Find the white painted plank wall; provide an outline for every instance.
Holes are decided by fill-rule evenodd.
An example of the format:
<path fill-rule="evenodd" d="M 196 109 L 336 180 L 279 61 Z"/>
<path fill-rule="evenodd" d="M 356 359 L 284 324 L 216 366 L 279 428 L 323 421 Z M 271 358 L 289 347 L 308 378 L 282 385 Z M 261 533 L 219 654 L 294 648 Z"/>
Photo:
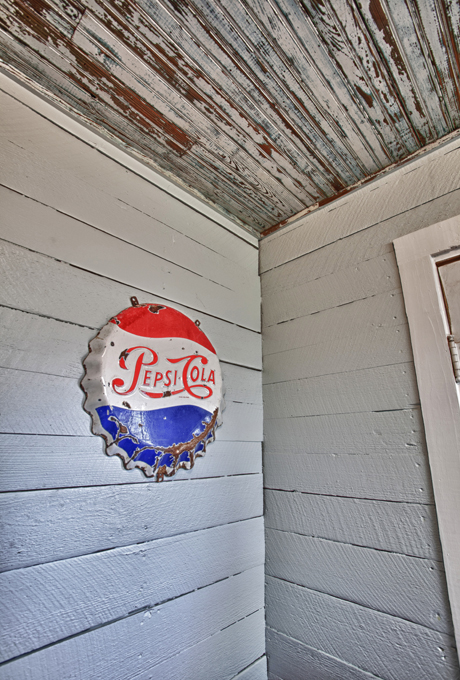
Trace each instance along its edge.
<path fill-rule="evenodd" d="M 264 636 L 263 566 L 264 562 L 261 449 L 262 430 L 260 296 L 257 248 L 222 216 L 198 205 L 174 186 L 145 168 L 117 150 L 111 159 L 107 144 L 1 75 L 0 96 L 2 115 L 0 194 L 2 217 L 0 224 L 0 371 L 2 376 L 0 446 L 2 477 L 0 499 L 4 547 L 0 584 L 3 592 L 1 678 L 128 680 L 134 678 L 225 680 L 263 680 L 267 677 Z M 202 324 L 222 360 L 227 406 L 216 441 L 191 472 L 181 470 L 175 478 L 158 485 L 137 470 L 124 471 L 118 458 L 104 456 L 102 440 L 90 434 L 90 417 L 82 410 L 81 363 L 90 340 L 111 316 L 130 304 L 131 296 L 171 304 Z"/>
<path fill-rule="evenodd" d="M 455 141 L 312 214 L 261 241 L 264 377 L 264 468 L 268 589 L 267 606 L 269 677 L 278 680 L 318 679 L 451 680 L 460 677 L 447 594 L 408 327 L 392 245 L 392 239 L 460 213 L 460 139 Z"/>

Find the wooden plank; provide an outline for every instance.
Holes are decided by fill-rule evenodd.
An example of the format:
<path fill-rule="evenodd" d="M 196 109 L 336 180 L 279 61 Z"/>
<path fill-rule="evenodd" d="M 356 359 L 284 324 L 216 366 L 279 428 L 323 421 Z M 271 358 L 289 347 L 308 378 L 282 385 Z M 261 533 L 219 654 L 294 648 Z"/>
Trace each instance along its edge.
<path fill-rule="evenodd" d="M 219 116 L 213 115 L 213 104 L 205 101 L 197 105 L 200 99 L 200 92 L 194 92 L 189 83 L 181 83 L 180 73 L 173 79 L 165 77 L 165 69 L 144 45 L 141 54 L 125 44 L 125 40 L 113 34 L 113 21 L 108 30 L 87 11 L 73 33 L 72 44 L 77 46 L 106 72 L 126 85 L 143 100 L 145 106 L 151 105 L 194 141 L 187 153 L 189 158 L 197 158 L 214 168 L 216 176 L 224 175 L 239 188 L 244 189 L 250 203 L 258 204 L 267 209 L 276 209 L 282 213 L 302 206 L 301 198 L 279 181 L 273 168 L 266 168 L 266 164 L 252 157 L 253 145 L 246 136 L 227 133 L 233 124 L 225 124 Z M 109 62 L 106 54 L 112 54 Z"/>
<path fill-rule="evenodd" d="M 266 419 L 317 415 L 325 414 L 391 410 L 403 408 L 410 408 L 419 403 L 417 386 L 413 363 L 404 363 L 374 368 L 264 385 L 264 415 Z"/>
<path fill-rule="evenodd" d="M 289 583 L 267 577 L 267 601 L 272 603 L 267 610 L 267 623 L 269 627 L 308 645 L 386 680 L 432 680 L 437 677 L 446 680 L 455 680 L 458 676 L 458 663 L 452 636 L 379 612 Z"/>
<path fill-rule="evenodd" d="M 0 501 L 3 511 L 4 528 L 1 539 L 4 544 L 2 570 L 14 569 L 77 556 L 107 549 L 145 542 L 174 535 L 252 518 L 262 515 L 262 475 L 245 475 L 216 479 L 194 480 L 190 483 L 162 484 L 158 485 L 142 484 L 35 491 L 1 494 Z"/>
<path fill-rule="evenodd" d="M 86 84 L 90 73 L 95 67 L 80 53 L 82 65 L 77 67 L 76 79 L 73 74 L 67 75 L 69 64 L 60 53 L 46 49 L 46 55 L 52 63 L 45 61 L 31 49 L 5 31 L 0 30 L 0 52 L 7 65 L 7 70 L 28 83 L 33 83 L 48 94 L 60 107 L 74 115 L 107 138 L 118 144 L 127 152 L 153 168 L 192 193 L 196 199 L 210 203 L 212 207 L 246 228 L 247 222 L 247 206 L 243 207 L 244 199 L 235 198 L 235 193 L 221 176 L 218 186 L 214 181 L 212 170 L 199 163 L 196 158 L 193 167 L 183 157 L 192 141 L 187 139 L 184 147 L 176 140 L 181 138 L 180 130 L 176 130 L 172 137 L 166 135 L 151 122 L 157 118 L 155 111 L 143 111 L 142 106 L 137 105 L 137 109 L 128 119 L 123 112 L 124 101 L 120 110 L 118 101 L 115 109 L 91 96 L 88 90 L 95 84 L 90 77 L 91 86 Z M 270 219 L 253 208 L 251 212 L 252 224 L 264 228 L 270 224 Z M 123 93 L 123 98 L 130 105 L 132 98 L 129 90 Z M 13 31 L 22 36 L 22 29 L 16 25 Z M 253 226 L 247 227 L 250 233 L 257 233 Z M 79 87 L 81 82 L 85 84 L 84 88 Z M 70 41 L 67 46 L 73 47 Z"/>
<path fill-rule="evenodd" d="M 306 175 L 300 172 L 292 160 L 274 144 L 273 135 L 269 136 L 273 146 L 268 152 L 264 145 L 264 130 L 270 129 L 270 124 L 255 107 L 242 108 L 241 99 L 245 100 L 244 94 L 222 69 L 216 78 L 216 65 L 202 49 L 198 55 L 191 36 L 183 32 L 181 43 L 171 43 L 163 32 L 136 3 L 130 2 L 123 8 L 119 3 L 93 0 L 85 0 L 85 5 L 103 26 L 116 36 L 188 100 L 193 101 L 193 106 L 208 116 L 218 128 L 240 145 L 259 163 L 300 199 L 310 199 L 314 186 Z M 125 23 L 128 12 L 131 21 L 129 26 Z M 228 97 L 220 95 L 224 88 Z M 282 174 L 276 171 L 282 167 Z"/>
<path fill-rule="evenodd" d="M 328 52 L 329 57 L 341 72 L 341 76 L 350 91 L 363 108 L 376 127 L 388 150 L 392 152 L 393 156 L 400 157 L 409 151 L 418 148 L 418 141 L 408 116 L 398 97 L 397 90 L 389 74 L 384 67 L 364 21 L 357 7 L 345 0 L 333 3 L 328 2 L 321 7 L 310 1 L 305 5 L 307 12 Z"/>
<path fill-rule="evenodd" d="M 279 291 L 272 291 L 266 298 L 263 305 L 263 326 L 270 326 L 278 323 L 321 311 L 380 294 L 386 291 L 400 290 L 399 274 L 394 256 L 387 254 L 363 262 L 348 269 L 343 269 L 336 273 L 321 277 L 298 286 L 286 287 Z"/>
<path fill-rule="evenodd" d="M 328 86 L 309 69 L 304 74 L 304 86 L 273 50 L 273 41 L 267 42 L 267 36 L 261 32 L 242 7 L 238 13 L 225 11 L 220 7 L 211 12 L 209 3 L 194 3 L 200 13 L 184 8 L 183 16 L 178 18 L 173 5 L 168 2 L 170 17 L 164 18 L 157 5 L 152 7 L 143 1 L 139 4 L 146 9 L 157 23 L 172 33 L 174 24 L 180 19 L 183 26 L 187 26 L 219 65 L 234 74 L 251 95 L 255 105 L 269 111 L 271 100 L 286 102 L 279 121 L 275 119 L 280 130 L 305 152 L 314 169 L 318 169 L 326 181 L 334 181 L 334 174 L 348 176 L 352 173 L 339 155 L 344 153 L 344 145 L 332 116 L 322 118 L 318 110 L 319 102 Z M 209 35 L 216 35 L 220 38 L 209 45 Z M 317 99 L 311 89 L 316 86 L 321 94 Z M 346 122 L 348 134 L 351 127 L 349 118 Z M 284 73 L 286 85 L 280 77 L 279 73 Z M 337 116 L 337 104 L 331 102 Z M 361 151 L 362 141 L 356 139 Z M 270 93 L 269 102 L 264 92 Z M 330 96 L 328 92 L 325 100 L 330 101 Z M 304 115 L 306 109 L 311 115 Z M 315 101 L 312 107 L 311 97 Z M 264 50 L 259 49 L 264 44 Z"/>
<path fill-rule="evenodd" d="M 165 97 L 165 92 L 151 91 L 158 83 L 143 84 L 142 78 L 121 67 L 112 51 L 123 52 L 123 48 L 111 39 L 104 41 L 112 43 L 108 48 L 95 45 L 76 29 L 71 40 L 66 39 L 61 32 L 55 30 L 37 14 L 27 9 L 19 1 L 20 13 L 14 8 L 4 7 L 4 19 L 9 31 L 22 42 L 26 43 L 42 61 L 49 81 L 54 80 L 49 71 L 49 63 L 65 75 L 73 90 L 81 86 L 82 81 L 90 91 L 98 90 L 96 101 L 101 109 L 111 109 L 119 119 L 117 133 L 125 133 L 129 124 L 137 130 L 137 136 L 141 135 L 144 128 L 152 138 L 160 142 L 165 150 L 170 147 L 176 157 L 181 158 L 189 182 L 194 170 L 207 178 L 208 187 L 219 187 L 231 198 L 225 203 L 250 207 L 254 214 L 258 214 L 262 222 L 289 214 L 286 203 L 281 200 L 246 169 L 247 158 L 242 159 L 240 177 L 236 174 L 238 165 L 232 166 L 232 157 L 220 152 L 214 141 L 205 135 L 195 126 L 193 121 L 200 118 L 200 112 L 195 110 L 187 121 L 186 112 L 177 110 Z M 22 24 L 25 17 L 25 23 L 34 22 L 42 29 L 31 36 Z M 52 51 L 49 42 L 39 34 L 44 31 L 51 36 L 61 49 Z M 172 155 L 167 165 L 178 174 L 182 174 Z M 106 116 L 99 119 L 110 129 Z M 146 70 L 143 62 L 138 60 L 141 65 L 140 70 Z M 282 186 L 278 185 L 282 193 L 286 193 Z M 214 190 L 214 199 L 219 192 Z"/>
<path fill-rule="evenodd" d="M 460 415 L 459 394 L 446 337 L 450 330 L 438 274 L 435 264 L 460 255 L 460 215 L 441 223 L 434 224 L 422 231 L 397 239 L 394 244 L 400 271 L 409 323 L 422 410 L 425 427 L 429 461 L 431 470 L 449 593 L 457 643 L 460 647 L 460 574 L 458 568 L 460 557 L 460 533 L 457 519 L 460 512 L 460 461 L 459 457 L 460 439 Z"/>
<path fill-rule="evenodd" d="M 98 226 L 114 233 L 123 233 L 120 220 L 130 221 L 130 237 L 139 239 L 138 245 L 151 247 L 159 255 L 166 257 L 172 252 L 175 259 L 182 257 L 187 245 L 191 253 L 200 252 L 199 245 L 203 246 L 211 264 L 218 262 L 223 269 L 222 274 L 229 270 L 229 260 L 245 275 L 257 275 L 257 249 L 226 229 L 216 229 L 216 223 L 183 202 L 180 190 L 175 187 L 178 198 L 155 186 L 147 171 L 146 178 L 140 175 L 141 165 L 128 173 L 117 158 L 116 162 L 92 144 L 101 145 L 100 138 L 81 140 L 61 127 L 61 121 L 53 123 L 1 90 L 0 99 L 4 115 L 4 125 L 0 142 L 5 161 L 0 178 L 12 188 L 56 208 L 60 209 L 85 222 L 97 221 Z M 146 230 L 141 229 L 144 224 L 155 226 L 157 240 L 153 240 Z M 20 168 L 24 162 L 35 171 L 21 176 Z M 200 262 L 189 256 L 190 264 L 199 266 Z M 47 184 L 46 177 L 52 178 L 52 183 Z M 212 267 L 216 275 L 219 267 Z M 83 194 L 88 202 L 80 199 Z M 73 192 L 68 184 L 75 186 Z M 3 78 L 0 87 L 5 87 Z M 221 217 L 215 212 L 216 219 Z"/>
<path fill-rule="evenodd" d="M 303 285 L 318 278 L 325 277 L 371 259 L 386 255 L 394 257 L 392 241 L 397 238 L 453 216 L 460 213 L 460 188 L 432 200 L 424 201 L 419 205 L 385 220 L 378 224 L 338 240 L 272 269 L 264 273 L 261 278 L 264 303 L 267 299 L 269 294 L 289 288 Z M 385 189 L 383 183 L 378 190 Z"/>
<path fill-rule="evenodd" d="M 203 165 L 209 166 L 214 172 L 216 184 L 221 176 L 235 187 L 235 194 L 247 195 L 248 205 L 253 205 L 262 212 L 282 215 L 302 206 L 301 201 L 261 165 L 256 163 L 246 151 L 242 143 L 237 144 L 226 132 L 225 128 L 217 127 L 209 114 L 189 101 L 192 97 L 184 97 L 182 92 L 177 92 L 177 81 L 172 85 L 158 74 L 158 67 L 154 70 L 148 65 L 146 59 L 140 58 L 91 17 L 86 11 L 72 36 L 72 44 L 78 47 L 84 55 L 104 70 L 106 78 L 114 81 L 113 89 L 100 89 L 99 98 L 112 106 L 117 100 L 116 80 L 138 96 L 146 108 L 150 106 L 164 117 L 170 125 L 180 130 L 183 136 L 193 140 L 186 152 L 188 159 L 193 161 L 196 157 Z M 78 58 L 71 54 L 69 59 L 70 65 L 69 74 L 78 66 Z"/>
<path fill-rule="evenodd" d="M 185 652 L 176 656 L 149 670 L 148 678 L 155 680 L 174 680 L 187 677 L 187 673 L 193 673 L 193 678 L 197 680 L 229 680 L 237 669 L 264 651 L 265 647 L 264 624 L 264 616 L 263 611 L 259 611 L 223 630 L 204 641 L 190 648 Z M 256 680 L 266 680 L 262 670 L 257 673 Z"/>
<path fill-rule="evenodd" d="M 94 330 L 0 306 L 0 367 L 81 379 L 83 373 L 82 360 L 87 354 L 88 342 L 97 334 Z M 261 405 L 261 372 L 227 363 L 221 362 L 227 400 Z"/>
<path fill-rule="evenodd" d="M 305 680 L 305 669 L 308 668 L 309 672 L 314 680 L 383 680 L 375 675 L 362 670 L 335 657 L 313 648 L 270 628 L 267 628 L 267 650 L 270 660 L 270 668 L 280 675 L 272 674 L 273 680 L 281 680 L 281 676 L 287 677 L 291 680 Z"/>
<path fill-rule="evenodd" d="M 154 478 L 148 478 L 139 470 L 128 471 L 124 469 L 119 458 L 106 456 L 104 450 L 104 443 L 100 438 L 92 436 L 81 437 L 21 435 L 4 435 L 0 436 L 0 466 L 2 470 L 0 481 L 0 491 L 19 491 L 60 488 L 126 484 L 155 483 Z M 164 482 L 170 483 L 179 480 L 198 479 L 236 475 L 245 475 L 261 473 L 262 467 L 261 442 L 225 442 L 218 440 L 209 447 L 205 456 L 190 470 L 179 469 L 174 478 L 165 478 Z"/>
<path fill-rule="evenodd" d="M 460 147 L 457 137 L 426 155 L 394 171 L 390 175 L 381 177 L 365 187 L 334 202 L 332 206 L 328 205 L 300 219 L 289 227 L 264 239 L 261 245 L 261 273 L 300 256 L 375 225 L 437 198 L 446 195 L 460 187 L 460 173 L 458 159 Z"/>
<path fill-rule="evenodd" d="M 168 11 L 158 3 L 154 5 L 138 1 L 132 9 L 133 22 L 144 38 L 158 45 L 158 40 L 148 29 L 154 20 L 156 26 L 161 26 L 165 35 L 174 45 L 179 47 L 179 58 L 184 69 L 188 71 L 190 60 L 195 71 L 202 75 L 198 83 L 203 84 L 203 73 L 218 88 L 228 93 L 221 106 L 227 106 L 234 125 L 239 111 L 250 116 L 251 135 L 260 146 L 266 149 L 284 172 L 288 172 L 292 166 L 305 177 L 305 185 L 313 195 L 321 195 L 330 185 L 333 174 L 330 168 L 323 166 L 307 141 L 307 136 L 302 134 L 302 128 L 295 130 L 292 124 L 278 108 L 270 105 L 270 101 L 262 96 L 247 67 L 235 72 L 235 55 L 231 49 L 218 40 L 211 48 L 198 49 L 194 37 L 199 37 L 203 45 L 208 41 L 206 17 L 198 17 L 184 7 L 184 14 Z M 115 2 L 109 2 L 111 8 L 122 12 L 122 6 Z M 177 47 L 174 51 L 174 58 L 177 59 Z"/>
<path fill-rule="evenodd" d="M 446 309 L 448 316 L 451 333 L 455 336 L 456 343 L 460 341 L 460 269 L 459 260 L 445 264 L 441 264 L 438 268 L 439 275 L 442 285 L 444 296 Z"/>
<path fill-rule="evenodd" d="M 0 369 L 0 375 L 5 389 L 0 402 L 2 417 L 1 433 L 52 435 L 85 436 L 91 432 L 91 420 L 89 415 L 83 411 L 84 394 L 77 379 L 12 369 Z M 225 441 L 262 441 L 262 404 L 252 404 L 230 401 L 230 393 L 223 416 L 223 423 L 216 433 L 217 440 Z"/>
<path fill-rule="evenodd" d="M 239 187 L 246 183 L 249 200 L 263 205 L 267 202 L 282 213 L 301 209 L 304 203 L 268 170 L 263 163 L 257 163 L 252 157 L 242 136 L 237 140 L 227 133 L 227 125 L 217 125 L 208 108 L 194 105 L 192 92 L 185 96 L 185 87 L 182 93 L 178 79 L 172 84 L 164 75 L 164 70 L 158 68 L 153 54 L 148 60 L 145 53 L 140 56 L 113 35 L 112 27 L 108 30 L 92 17 L 90 12 L 85 12 L 72 37 L 72 42 L 107 72 L 132 89 L 146 104 L 153 106 L 196 142 L 189 149 L 189 156 L 197 155 L 202 162 L 219 161 L 219 166 L 215 167 L 216 174 L 223 173 Z M 112 60 L 107 61 L 107 53 L 112 54 Z M 237 169 L 240 173 L 237 179 L 234 174 Z"/>
<path fill-rule="evenodd" d="M 2 605 L 4 626 L 1 635 L 2 644 L 1 661 L 35 650 L 86 630 L 127 615 L 132 612 L 185 594 L 236 574 L 264 564 L 263 521 L 259 518 L 149 542 L 24 569 L 17 569 L 0 575 L 3 595 Z"/>
<path fill-rule="evenodd" d="M 1 235 L 7 240 L 104 276 L 115 278 L 123 283 L 156 292 L 207 313 L 222 317 L 253 330 L 259 330 L 260 296 L 257 284 L 246 290 L 245 305 L 241 304 L 241 296 L 223 286 L 158 257 L 94 227 L 69 217 L 52 209 L 0 186 L 0 195 L 3 207 L 3 215 Z"/>
<path fill-rule="evenodd" d="M 361 145 L 367 147 L 367 153 L 380 160 L 385 153 L 387 158 L 399 157 L 405 150 L 394 124 L 396 116 L 388 115 L 375 88 L 368 90 L 369 77 L 364 72 L 370 68 L 370 59 L 364 68 L 359 62 L 350 45 L 352 41 L 359 45 L 368 42 L 366 34 L 356 18 L 353 27 L 348 36 L 339 21 L 334 21 L 329 3 L 322 6 L 320 11 L 321 21 L 314 22 L 315 11 L 311 9 L 311 2 L 302 7 L 283 0 L 279 6 L 290 28 L 284 32 L 289 34 L 290 29 L 299 40 L 305 53 L 310 57 L 309 63 L 299 64 L 300 70 L 321 70 L 327 80 L 333 84 L 333 93 L 340 103 L 344 115 L 346 110 L 349 118 L 354 122 L 353 134 L 360 138 Z M 346 10 L 342 3 L 335 9 L 342 20 L 346 17 Z M 388 92 L 387 101 L 394 101 L 394 95 Z M 347 132 L 348 141 L 352 144 L 353 135 Z M 279 30 L 275 35 L 278 40 L 282 42 Z M 370 133 L 369 126 L 373 124 L 375 129 Z M 328 33 L 332 34 L 332 39 L 327 41 Z M 330 113 L 337 115 L 332 107 Z M 354 153 L 358 155 L 359 146 Z M 378 70 L 374 65 L 374 74 Z M 351 99 L 352 108 L 348 103 Z M 268 25 L 265 30 L 271 30 Z M 364 157 L 362 151 L 359 156 Z M 361 109 L 359 114 L 357 108 Z"/>
<path fill-rule="evenodd" d="M 453 631 L 442 562 L 424 559 L 307 536 L 269 529 L 266 534 L 266 573 L 271 576 L 378 611 L 451 635 Z"/>
<path fill-rule="evenodd" d="M 418 18 L 419 13 L 411 10 L 409 3 L 394 3 L 380 2 L 375 6 L 370 3 L 362 7 L 361 11 L 374 41 L 399 89 L 400 97 L 424 143 L 449 131 L 451 122 L 442 101 L 440 84 L 443 69 L 441 65 L 429 63 L 435 59 L 430 42 L 424 31 L 420 29 Z M 431 3 L 429 9 L 426 2 L 420 13 L 427 14 L 427 21 L 433 21 L 437 24 L 436 10 Z M 452 112 L 455 120 L 458 102 Z M 435 31 L 441 27 L 436 26 Z"/>
<path fill-rule="evenodd" d="M 56 70 L 60 81 L 63 77 L 68 81 L 62 92 L 64 101 L 69 101 L 68 90 L 73 93 L 72 99 L 78 101 L 79 90 L 87 96 L 88 92 L 97 90 L 98 96 L 93 98 L 94 104 L 93 112 L 87 104 L 76 107 L 92 120 L 96 109 L 96 122 L 135 145 L 137 140 L 140 148 L 150 147 L 156 161 L 188 182 L 195 172 L 195 180 L 190 183 L 214 200 L 219 196 L 221 207 L 236 206 L 236 213 L 242 218 L 249 205 L 260 228 L 271 219 L 283 219 L 283 213 L 276 204 L 265 198 L 265 193 L 257 193 L 256 188 L 244 178 L 239 182 L 235 173 L 206 150 L 206 145 L 195 135 L 191 136 L 190 125 L 159 98 L 152 104 L 151 96 L 147 89 L 139 93 L 139 82 L 128 76 L 126 85 L 120 78 L 122 74 L 111 74 L 106 64 L 101 65 L 71 40 L 19 0 L 13 7 L 2 1 L 3 26 L 9 31 L 1 41 L 8 47 L 9 35 L 27 46 L 31 54 L 24 57 L 25 65 L 32 61 L 44 75 L 43 79 L 50 89 L 55 91 Z M 111 62 L 115 63 L 109 51 L 101 50 Z M 24 26 L 31 23 L 38 29 L 32 32 Z M 55 48 L 51 48 L 48 38 L 52 38 Z M 142 140 L 142 133 L 147 131 L 146 139 Z M 200 175 L 206 180 L 200 183 Z"/>
<path fill-rule="evenodd" d="M 4 162 L 0 171 L 0 184 L 39 202 L 115 236 L 156 255 L 234 290 L 254 282 L 257 272 L 255 268 L 251 271 L 188 234 L 183 225 L 193 221 L 193 213 L 180 203 L 175 207 L 173 198 L 157 190 L 156 204 L 150 196 L 152 186 L 135 175 L 137 193 L 133 196 L 126 195 L 127 171 L 116 164 L 115 172 L 110 166 L 115 164 L 94 149 L 81 143 L 56 126 L 25 109 L 28 116 L 21 115 L 24 108 L 5 94 L 0 100 L 2 106 L 13 101 L 15 107 L 8 106 L 4 117 L 15 119 L 6 121 L 7 130 L 0 139 L 0 148 Z M 157 217 L 158 212 L 163 219 L 163 196 L 172 214 L 166 223 Z M 108 173 L 113 182 L 99 182 L 98 178 Z M 233 237 L 244 248 L 253 248 Z M 26 165 L 29 170 L 26 176 L 21 169 Z M 41 140 L 41 144 L 33 144 L 38 135 Z M 70 167 L 68 158 L 72 158 L 75 165 Z M 120 196 L 116 197 L 117 187 L 121 187 Z M 141 192 L 146 198 L 141 201 Z M 176 220 L 181 222 L 176 229 Z M 126 228 L 129 223 L 129 236 Z"/>
<path fill-rule="evenodd" d="M 341 352 L 347 351 L 347 343 L 356 344 L 360 336 L 365 340 L 370 336 L 369 344 L 379 344 L 370 334 L 380 331 L 390 331 L 407 324 L 401 291 L 389 291 L 376 296 L 354 301 L 349 304 L 324 310 L 318 313 L 299 317 L 264 329 L 263 335 L 264 355 L 267 357 L 275 352 L 284 353 L 288 350 L 310 346 L 317 344 L 324 344 L 326 339 L 330 342 L 338 342 L 342 339 L 340 344 Z M 378 362 L 376 366 L 392 362 Z"/>
<path fill-rule="evenodd" d="M 379 412 L 338 414 L 289 418 L 272 418 L 264 423 L 264 450 L 268 453 L 295 453 L 306 454 L 335 453 L 340 454 L 399 453 L 403 455 L 409 451 L 425 451 L 425 438 L 420 409 L 415 408 Z"/>
<path fill-rule="evenodd" d="M 233 680 L 267 680 L 267 660 L 265 655 L 254 663 L 237 675 Z"/>
<path fill-rule="evenodd" d="M 0 291 L 0 304 L 35 314 L 88 327 L 95 331 L 105 325 L 111 316 L 128 306 L 130 296 L 135 295 L 141 301 L 154 300 L 168 305 L 172 302 L 151 292 L 133 288 L 96 274 L 78 269 L 51 258 L 3 241 L 0 245 L 0 260 L 3 279 Z M 189 308 L 173 302 L 173 306 L 192 318 L 197 315 L 201 322 L 201 326 L 213 343 L 221 360 L 261 369 L 261 350 L 259 334 Z M 53 326 L 53 331 L 62 334 L 62 326 Z M 42 294 L 47 290 L 53 290 L 52 296 Z M 81 341 L 88 337 L 82 334 Z M 38 332 L 38 325 L 32 328 Z"/>
<path fill-rule="evenodd" d="M 414 503 L 379 501 L 316 495 L 317 494 L 280 491 L 265 489 L 265 525 L 269 528 L 366 547 L 434 560 L 442 562 L 436 516 L 433 506 Z"/>
<path fill-rule="evenodd" d="M 431 481 L 425 453 L 409 451 L 403 455 L 399 452 L 395 453 L 354 455 L 322 454 L 310 454 L 306 455 L 281 453 L 271 454 L 264 453 L 263 464 L 264 468 L 264 483 L 267 488 L 344 497 L 414 503 L 433 503 Z"/>
<path fill-rule="evenodd" d="M 411 362 L 413 358 L 407 323 L 391 326 L 369 324 L 363 328 L 355 324 L 355 335 L 351 333 L 352 314 L 350 314 L 349 334 L 340 339 L 340 324 L 329 336 L 325 335 L 322 342 L 313 343 L 307 346 L 283 350 L 266 356 L 264 360 L 264 370 L 263 379 L 267 384 L 297 380 L 305 378 L 336 374 L 347 371 L 352 372 L 368 368 Z M 292 330 L 297 331 L 299 327 L 310 327 L 307 323 L 293 325 Z M 303 342 L 302 337 L 294 334 L 292 342 Z M 319 324 L 311 323 L 311 330 L 315 332 Z"/>
<path fill-rule="evenodd" d="M 299 119 L 299 111 L 307 110 L 323 137 L 322 144 L 316 144 L 323 151 L 329 145 L 340 158 L 333 164 L 336 171 L 343 165 L 349 168 L 349 175 L 353 173 L 358 177 L 364 169 L 369 171 L 388 161 L 384 147 L 369 119 L 362 111 L 341 77 L 338 77 L 337 69 L 318 40 L 317 33 L 311 23 L 305 20 L 305 13 L 288 4 L 290 22 L 286 18 L 286 4 L 280 3 L 280 12 L 274 7 L 261 2 L 245 2 L 243 10 L 232 13 L 232 17 L 253 49 L 264 43 L 268 45 L 262 53 L 264 67 L 272 77 L 272 83 L 265 74 L 261 75 L 267 87 L 273 92 L 275 77 L 282 72 L 286 87 L 283 93 L 288 100 L 287 111 L 295 110 Z M 260 67 L 253 55 L 246 53 L 246 62 L 251 64 L 254 72 L 260 74 Z M 209 12 L 209 3 L 202 0 L 198 3 L 205 15 Z M 300 14 L 301 20 L 296 22 L 294 17 L 297 13 L 296 20 Z M 340 139 L 340 125 L 344 133 Z"/>
<path fill-rule="evenodd" d="M 198 674 L 204 680 L 208 671 L 211 678 L 218 678 L 219 651 L 222 655 L 223 677 L 229 680 L 240 669 L 263 653 L 263 611 L 254 615 L 263 605 L 263 582 L 260 577 L 262 568 L 258 567 L 157 606 L 151 606 L 113 623 L 74 637 L 2 666 L 0 673 L 2 680 L 29 678 L 65 677 L 71 680 L 86 678 L 114 677 L 126 679 L 136 674 L 140 678 L 171 679 L 183 676 L 175 674 L 188 659 L 188 654 L 192 655 L 191 669 L 198 668 L 196 656 L 201 659 L 202 667 Z M 241 657 L 234 647 L 234 642 L 243 641 L 238 634 L 236 641 L 233 635 L 214 645 L 216 654 L 212 656 L 209 649 L 202 656 L 197 643 L 205 641 L 213 636 L 240 619 L 244 619 L 243 632 L 249 639 L 242 647 Z M 230 660 L 229 656 L 236 656 L 236 663 Z"/>
<path fill-rule="evenodd" d="M 199 241 L 204 242 L 218 253 L 221 247 L 228 257 L 233 258 L 242 266 L 253 271 L 257 270 L 258 257 L 257 238 L 252 233 L 226 217 L 219 211 L 195 197 L 190 190 L 186 191 L 180 187 L 178 181 L 172 182 L 166 178 L 165 174 L 160 174 L 153 169 L 153 163 L 140 162 L 132 148 L 129 154 L 122 150 L 122 145 L 119 139 L 117 145 L 103 138 L 88 127 L 81 124 L 75 117 L 71 117 L 24 87 L 4 73 L 0 75 L 0 89 L 21 104 L 24 116 L 29 108 L 38 114 L 39 119 L 44 119 L 61 129 L 69 133 L 69 141 L 73 136 L 85 145 L 113 162 L 105 166 L 105 174 L 102 178 L 98 175 L 98 185 L 106 190 L 112 183 L 112 172 L 117 172 L 119 166 L 130 171 L 124 174 L 123 186 L 117 188 L 117 197 L 124 198 L 124 185 L 127 195 L 132 198 L 139 194 L 139 187 L 144 187 L 144 181 L 150 182 L 149 193 L 156 207 L 155 215 L 159 220 L 168 223 L 168 214 L 173 216 L 173 226 Z M 79 143 L 73 151 L 74 172 L 78 165 L 77 158 L 87 153 Z M 143 192 L 137 207 L 148 205 L 149 200 Z M 87 178 L 92 169 L 85 166 L 83 177 Z M 250 249 L 245 248 L 245 243 L 251 245 Z M 39 123 L 36 116 L 34 126 Z M 50 149 L 46 146 L 46 152 L 50 154 Z M 220 225 L 223 229 L 216 229 L 216 225 Z M 53 153 L 59 153 L 54 146 Z M 187 216 L 188 220 L 183 219 L 181 215 Z M 18 109 L 15 115 L 21 116 Z M 34 136 L 34 142 L 39 141 Z"/>

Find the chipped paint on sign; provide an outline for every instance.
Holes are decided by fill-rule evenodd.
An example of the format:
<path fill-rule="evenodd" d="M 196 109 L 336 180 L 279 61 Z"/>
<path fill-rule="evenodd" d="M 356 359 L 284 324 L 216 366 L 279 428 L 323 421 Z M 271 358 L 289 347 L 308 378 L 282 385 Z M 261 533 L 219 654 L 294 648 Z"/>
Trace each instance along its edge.
<path fill-rule="evenodd" d="M 110 320 L 90 343 L 90 351 L 84 361 L 85 375 L 81 383 L 86 395 L 85 410 L 92 416 L 93 433 L 104 437 L 107 455 L 116 455 L 121 458 L 126 469 L 139 468 L 149 477 L 155 476 L 157 481 L 173 476 L 179 468 L 192 469 L 197 458 L 204 455 L 208 443 L 214 440 L 216 427 L 221 424 L 221 414 L 223 407 L 223 385 L 219 361 L 214 348 L 198 324 L 175 309 L 157 304 L 138 304 L 134 298 L 133 307 L 125 309 Z"/>

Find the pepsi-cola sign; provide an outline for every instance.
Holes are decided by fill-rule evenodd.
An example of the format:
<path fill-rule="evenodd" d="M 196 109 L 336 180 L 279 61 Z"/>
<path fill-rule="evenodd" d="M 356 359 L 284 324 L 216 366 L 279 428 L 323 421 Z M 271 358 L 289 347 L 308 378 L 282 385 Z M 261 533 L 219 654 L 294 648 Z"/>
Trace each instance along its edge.
<path fill-rule="evenodd" d="M 91 415 L 93 433 L 104 437 L 107 454 L 120 456 L 126 469 L 139 468 L 148 476 L 156 476 L 157 481 L 173 476 L 179 468 L 192 469 L 197 457 L 204 455 L 207 444 L 214 440 L 216 427 L 221 424 L 221 413 L 223 406 L 223 385 L 219 361 L 213 346 L 198 324 L 177 310 L 160 304 L 138 304 L 134 298 L 134 304 L 113 317 L 90 343 L 90 352 L 84 360 L 85 374 L 81 384 L 86 396 L 84 408 Z"/>

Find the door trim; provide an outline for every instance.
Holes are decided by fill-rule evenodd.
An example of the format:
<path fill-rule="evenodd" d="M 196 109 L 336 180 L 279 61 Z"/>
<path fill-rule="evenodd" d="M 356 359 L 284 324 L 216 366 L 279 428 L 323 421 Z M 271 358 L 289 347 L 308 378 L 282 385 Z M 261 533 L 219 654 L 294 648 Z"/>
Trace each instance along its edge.
<path fill-rule="evenodd" d="M 460 647 L 460 387 L 455 380 L 447 337 L 450 332 L 444 305 L 437 265 L 460 253 L 460 215 L 397 239 L 393 242 L 400 274 L 412 345 L 423 419 L 425 427 L 429 461 L 431 472 L 450 602 L 458 651 Z"/>

